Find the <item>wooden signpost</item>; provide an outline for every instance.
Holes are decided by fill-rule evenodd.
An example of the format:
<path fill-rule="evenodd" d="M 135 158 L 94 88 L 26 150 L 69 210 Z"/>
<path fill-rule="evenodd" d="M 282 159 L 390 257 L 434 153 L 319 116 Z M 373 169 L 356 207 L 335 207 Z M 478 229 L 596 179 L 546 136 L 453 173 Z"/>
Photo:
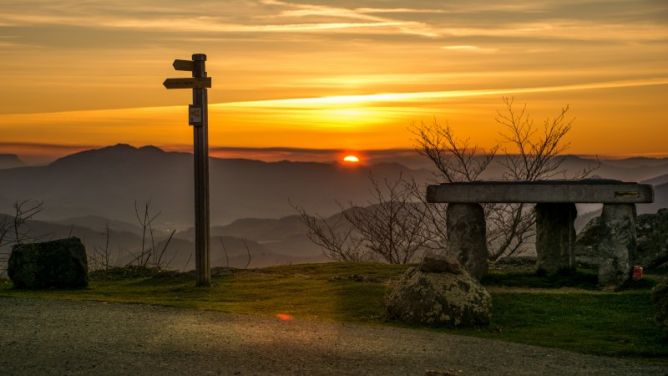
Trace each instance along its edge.
<path fill-rule="evenodd" d="M 210 273 L 209 246 L 210 239 L 209 230 L 210 225 L 209 214 L 209 169 L 208 146 L 208 109 L 207 88 L 211 88 L 211 78 L 207 76 L 205 66 L 206 54 L 192 54 L 192 60 L 175 60 L 173 66 L 175 70 L 192 71 L 192 78 L 168 78 L 162 84 L 168 89 L 192 89 L 193 95 L 193 104 L 189 106 L 189 124 L 193 126 L 194 142 L 195 210 L 195 236 L 196 270 L 197 286 L 210 286 Z"/>

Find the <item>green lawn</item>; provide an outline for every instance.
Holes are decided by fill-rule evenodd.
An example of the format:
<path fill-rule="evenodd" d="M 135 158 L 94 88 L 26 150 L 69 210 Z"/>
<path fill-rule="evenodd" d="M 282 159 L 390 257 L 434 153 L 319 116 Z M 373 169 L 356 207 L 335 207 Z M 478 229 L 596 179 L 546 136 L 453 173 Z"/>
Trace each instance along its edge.
<path fill-rule="evenodd" d="M 400 275 L 406 267 L 380 264 L 362 264 L 330 263 L 274 267 L 256 270 L 216 271 L 212 288 L 195 288 L 192 275 L 168 273 L 147 276 L 141 274 L 94 276 L 89 289 L 81 290 L 21 291 L 12 289 L 10 282 L 0 282 L 0 296 L 26 297 L 48 299 L 94 300 L 113 302 L 152 304 L 246 314 L 273 315 L 286 312 L 298 319 L 317 319 L 399 325 L 385 321 L 383 299 L 388 279 Z M 614 293 L 596 291 L 594 275 L 585 272 L 572 276 L 547 279 L 535 276 L 527 271 L 493 271 L 483 282 L 493 295 L 493 318 L 489 328 L 473 329 L 427 329 L 560 348 L 581 352 L 622 357 L 653 358 L 668 358 L 668 343 L 653 322 L 653 309 L 650 298 L 652 278 L 625 291 Z"/>

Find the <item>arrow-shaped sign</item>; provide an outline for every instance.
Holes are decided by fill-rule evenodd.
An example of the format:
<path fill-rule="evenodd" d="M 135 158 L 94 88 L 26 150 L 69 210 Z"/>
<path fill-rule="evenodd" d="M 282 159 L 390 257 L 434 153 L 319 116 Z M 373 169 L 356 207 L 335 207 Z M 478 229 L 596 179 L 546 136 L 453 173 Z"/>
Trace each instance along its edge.
<path fill-rule="evenodd" d="M 191 60 L 183 60 L 178 59 L 174 60 L 173 65 L 174 69 L 180 71 L 193 71 L 194 69 L 194 62 Z"/>
<path fill-rule="evenodd" d="M 163 84 L 167 89 L 195 89 L 212 88 L 212 81 L 210 76 L 205 78 L 169 78 L 164 81 Z"/>

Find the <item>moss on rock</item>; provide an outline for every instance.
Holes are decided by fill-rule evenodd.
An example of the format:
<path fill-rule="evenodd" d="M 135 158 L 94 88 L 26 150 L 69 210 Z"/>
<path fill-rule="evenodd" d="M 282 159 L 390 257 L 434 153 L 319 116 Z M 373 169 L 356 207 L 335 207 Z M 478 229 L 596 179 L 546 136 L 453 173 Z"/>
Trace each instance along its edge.
<path fill-rule="evenodd" d="M 449 273 L 430 273 L 421 271 L 417 268 L 411 268 L 397 281 L 393 285 L 386 298 L 386 305 L 390 318 L 395 319 L 409 323 L 434 326 L 462 327 L 481 326 L 489 324 L 491 307 L 491 296 L 478 282 L 465 272 L 459 274 Z"/>

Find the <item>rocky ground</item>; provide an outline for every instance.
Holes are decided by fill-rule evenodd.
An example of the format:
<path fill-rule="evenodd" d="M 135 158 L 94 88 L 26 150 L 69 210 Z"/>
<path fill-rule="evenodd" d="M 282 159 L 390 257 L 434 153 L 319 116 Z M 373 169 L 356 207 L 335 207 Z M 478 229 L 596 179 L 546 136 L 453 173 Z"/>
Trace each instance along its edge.
<path fill-rule="evenodd" d="M 558 350 L 404 328 L 296 320 L 239 315 L 141 305 L 134 305 L 0 298 L 0 370 L 2 375 L 180 375 L 184 374 L 203 375 L 465 375 L 668 375 L 668 366 L 585 355 Z"/>

